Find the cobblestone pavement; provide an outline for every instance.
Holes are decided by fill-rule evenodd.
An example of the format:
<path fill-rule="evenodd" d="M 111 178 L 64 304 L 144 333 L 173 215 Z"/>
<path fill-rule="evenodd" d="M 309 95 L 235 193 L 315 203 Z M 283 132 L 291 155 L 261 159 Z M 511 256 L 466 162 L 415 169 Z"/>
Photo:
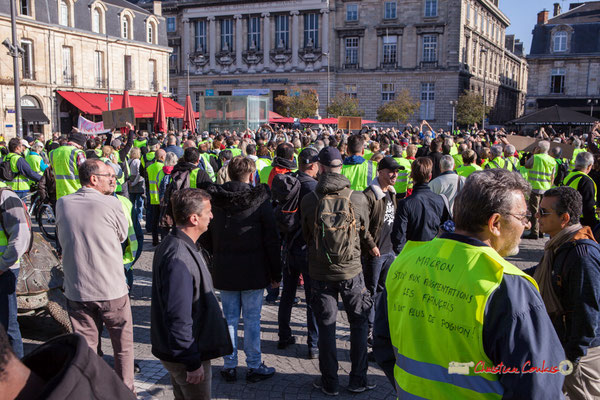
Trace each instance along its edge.
<path fill-rule="evenodd" d="M 239 352 L 238 381 L 234 383 L 226 383 L 221 378 L 219 372 L 223 364 L 222 359 L 213 360 L 212 369 L 212 396 L 216 399 L 302 399 L 327 398 L 322 393 L 312 387 L 312 381 L 319 375 L 318 360 L 307 360 L 305 304 L 302 290 L 297 291 L 302 300 L 294 309 L 292 315 L 292 330 L 298 342 L 284 350 L 277 350 L 277 313 L 278 305 L 264 305 L 262 310 L 261 333 L 261 343 L 264 363 L 277 369 L 277 373 L 273 378 L 259 383 L 246 383 L 244 378 L 246 371 L 243 350 L 243 339 L 239 341 Z M 141 373 L 136 375 L 135 385 L 140 399 L 172 399 L 173 395 L 166 371 L 158 360 L 151 354 L 150 331 L 151 264 L 154 250 L 149 245 L 147 236 L 143 255 L 135 266 L 135 277 L 132 301 L 136 361 L 141 368 Z M 394 390 L 374 361 L 369 363 L 369 379 L 377 384 L 376 389 L 360 394 L 352 394 L 344 390 L 350 369 L 349 350 L 349 326 L 345 313 L 340 311 L 337 322 L 337 339 L 340 381 L 340 398 L 371 399 L 382 399 L 395 398 Z M 56 324 L 48 316 L 20 318 L 26 353 L 44 341 L 61 333 Z M 509 260 L 522 269 L 535 265 L 542 255 L 544 240 L 535 241 L 523 240 L 521 247 L 521 252 Z M 112 348 L 108 334 L 104 332 L 102 342 L 105 360 L 112 365 Z M 244 336 L 241 328 L 238 335 Z"/>

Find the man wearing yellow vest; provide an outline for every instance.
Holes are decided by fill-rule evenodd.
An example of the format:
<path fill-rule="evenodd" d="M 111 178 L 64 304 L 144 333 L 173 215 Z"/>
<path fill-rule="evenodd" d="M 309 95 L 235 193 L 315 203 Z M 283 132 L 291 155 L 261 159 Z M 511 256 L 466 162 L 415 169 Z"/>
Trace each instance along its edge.
<path fill-rule="evenodd" d="M 127 239 L 122 243 L 123 251 L 123 260 L 126 279 L 130 295 L 133 285 L 133 266 L 141 254 L 143 246 L 139 246 L 143 241 L 143 235 L 139 221 L 133 211 L 133 204 L 128 198 L 114 193 L 121 203 L 128 225 Z"/>
<path fill-rule="evenodd" d="M 570 164 L 572 168 L 575 166 L 576 157 L 579 153 L 587 151 L 583 147 L 585 146 L 584 145 L 580 139 L 576 138 L 574 138 L 572 142 L 572 144 L 575 148 L 574 147 L 573 153 Z"/>
<path fill-rule="evenodd" d="M 571 187 L 579 192 L 582 197 L 582 215 L 580 219 L 580 223 L 593 229 L 599 222 L 596 212 L 596 203 L 597 189 L 595 183 L 588 175 L 592 168 L 594 163 L 594 158 L 592 154 L 588 152 L 579 152 L 575 158 L 574 170 L 567 175 L 562 183 L 565 186 Z"/>
<path fill-rule="evenodd" d="M 75 192 L 81 187 L 78 169 L 86 160 L 84 149 L 86 141 L 86 137 L 75 128 L 69 136 L 66 145 L 60 146 L 49 153 L 50 163 L 54 170 L 56 182 L 56 194 L 57 200 L 62 197 Z"/>
<path fill-rule="evenodd" d="M 32 146 L 29 153 L 25 158 L 27 162 L 30 166 L 32 170 L 41 175 L 43 175 L 44 171 L 46 170 L 48 166 L 44 160 L 42 156 L 43 151 L 44 147 L 43 143 L 36 141 Z"/>
<path fill-rule="evenodd" d="M 477 155 L 474 150 L 469 149 L 462 152 L 463 165 L 456 169 L 458 175 L 467 178 L 471 174 L 476 171 L 482 170 L 482 168 L 476 164 Z"/>
<path fill-rule="evenodd" d="M 376 177 L 377 173 L 377 167 L 373 162 L 365 160 L 364 155 L 364 138 L 360 135 L 353 135 L 348 138 L 347 150 L 350 156 L 344 159 L 341 173 L 349 179 L 351 183 L 351 189 L 357 191 L 364 191 L 373 181 Z"/>
<path fill-rule="evenodd" d="M 34 171 L 27 162 L 22 154 L 25 148 L 20 139 L 16 138 L 12 138 L 8 144 L 9 153 L 5 157 L 5 161 L 9 162 L 10 164 L 11 171 L 16 174 L 13 180 L 6 183 L 15 191 L 15 192 L 20 199 L 24 198 L 29 192 L 30 187 L 29 180 L 36 182 L 41 179 L 41 175 Z"/>
<path fill-rule="evenodd" d="M 484 169 L 504 168 L 503 169 L 511 170 L 511 164 L 506 160 L 502 157 L 503 153 L 503 148 L 499 145 L 495 145 L 490 148 L 491 158 L 486 164 Z"/>
<path fill-rule="evenodd" d="M 556 161 L 548 154 L 551 144 L 547 141 L 540 141 L 534 151 L 534 154 L 526 161 L 525 166 L 527 170 L 527 179 L 530 184 L 532 189 L 529 201 L 529 207 L 531 227 L 529 235 L 523 238 L 535 240 L 544 236 L 539 230 L 538 220 L 534 217 L 539 208 L 539 204 L 545 191 L 551 189 L 554 179 L 556 165 Z"/>
<path fill-rule="evenodd" d="M 386 289 L 377 308 L 374 343 L 375 358 L 397 390 L 398 399 L 560 399 L 564 376 L 557 371 L 565 355 L 534 280 L 503 258 L 518 254 L 521 232 L 529 226 L 526 197 L 531 187 L 518 174 L 501 169 L 493 169 L 472 174 L 456 199 L 454 218 L 456 233 L 443 235 L 428 242 L 409 242 L 390 267 L 386 282 Z M 532 373 L 535 368 L 556 368 L 556 373 Z M 500 368 L 499 373 L 487 373 L 486 369 Z M 514 372 L 503 372 L 503 367 Z"/>
<path fill-rule="evenodd" d="M 403 148 L 402 146 L 393 144 L 392 147 L 392 152 L 394 160 L 398 163 L 400 167 L 397 178 L 394 184 L 394 189 L 396 193 L 396 198 L 401 199 L 406 197 L 408 189 L 410 185 L 410 180 L 411 168 L 412 160 L 407 159 L 402 156 Z"/>
<path fill-rule="evenodd" d="M 149 210 L 152 217 L 151 229 L 152 237 L 152 245 L 156 247 L 159 243 L 158 239 L 159 231 L 160 205 L 158 183 L 159 174 L 162 170 L 165 157 L 166 157 L 166 152 L 162 149 L 156 150 L 155 161 L 147 168 L 147 172 L 149 187 L 148 195 L 149 201 Z"/>

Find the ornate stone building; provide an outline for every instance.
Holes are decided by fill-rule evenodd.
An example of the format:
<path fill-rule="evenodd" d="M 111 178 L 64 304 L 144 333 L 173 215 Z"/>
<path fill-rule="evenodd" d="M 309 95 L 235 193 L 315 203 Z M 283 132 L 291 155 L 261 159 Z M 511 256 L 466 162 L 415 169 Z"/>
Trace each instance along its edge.
<path fill-rule="evenodd" d="M 170 50 L 167 46 L 165 19 L 160 15 L 160 4 L 157 3 L 156 14 L 123 0 L 15 0 L 18 43 L 23 50 L 20 60 L 21 98 L 25 134 L 32 132 L 68 131 L 75 124 L 79 109 L 58 93 L 77 93 L 81 96 L 97 93 L 107 93 L 109 85 L 112 93 L 122 93 L 127 87 L 132 95 L 156 95 L 158 91 L 169 92 L 168 61 Z M 3 55 L 0 60 L 0 132 L 6 137 L 15 136 L 15 123 L 13 79 L 13 60 L 2 47 Z M 0 40 L 7 38 L 12 42 L 9 0 L 0 0 Z M 122 104 L 113 104 L 112 108 L 119 108 Z"/>
<path fill-rule="evenodd" d="M 489 122 L 501 122 L 520 116 L 528 71 L 524 58 L 505 47 L 505 30 L 510 22 L 499 9 L 497 0 L 409 0 L 397 1 L 375 0 L 301 0 L 291 1 L 192 0 L 163 2 L 163 12 L 166 19 L 169 44 L 173 49 L 170 62 L 171 93 L 182 102 L 189 88 L 193 100 L 205 95 L 263 94 L 270 96 L 274 111 L 279 110 L 275 98 L 289 88 L 316 89 L 320 100 L 319 114 L 324 117 L 328 101 L 341 91 L 357 97 L 367 119 L 375 119 L 378 107 L 399 95 L 402 89 L 408 89 L 412 97 L 421 102 L 421 107 L 411 122 L 427 119 L 435 127 L 447 127 L 452 119 L 452 107 L 450 103 L 466 90 L 483 92 L 483 77 L 486 73 L 486 103 L 494 107 Z"/>
<path fill-rule="evenodd" d="M 526 112 L 532 112 L 538 109 L 556 105 L 570 108 L 577 111 L 600 116 L 600 45 L 600 1 L 571 3 L 568 11 L 563 13 L 559 3 L 554 4 L 553 17 L 549 19 L 549 11 L 545 10 L 538 13 L 538 19 L 533 31 L 531 51 L 527 58 L 530 66 L 531 73 L 529 79 Z"/>

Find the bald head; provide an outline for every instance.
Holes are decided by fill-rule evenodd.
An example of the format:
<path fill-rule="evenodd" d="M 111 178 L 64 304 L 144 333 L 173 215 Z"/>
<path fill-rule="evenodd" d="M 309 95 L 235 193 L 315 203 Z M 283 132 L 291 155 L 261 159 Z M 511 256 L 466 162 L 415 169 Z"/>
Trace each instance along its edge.
<path fill-rule="evenodd" d="M 160 149 L 156 151 L 155 156 L 158 161 L 164 161 L 166 156 L 166 153 L 164 149 Z"/>
<path fill-rule="evenodd" d="M 190 147 L 196 147 L 195 142 L 192 140 L 186 140 L 183 144 L 183 148 L 184 150 Z"/>

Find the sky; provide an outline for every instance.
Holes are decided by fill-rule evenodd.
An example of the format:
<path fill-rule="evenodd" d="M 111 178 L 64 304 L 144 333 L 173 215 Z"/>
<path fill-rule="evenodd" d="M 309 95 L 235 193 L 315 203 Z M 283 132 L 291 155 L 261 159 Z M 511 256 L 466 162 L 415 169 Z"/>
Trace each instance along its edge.
<path fill-rule="evenodd" d="M 510 19 L 511 24 L 507 29 L 506 34 L 515 34 L 516 38 L 521 40 L 524 44 L 525 53 L 529 54 L 531 46 L 532 31 L 537 21 L 537 13 L 546 8 L 549 12 L 549 18 L 552 18 L 553 13 L 554 3 L 560 3 L 563 12 L 568 11 L 570 3 L 581 2 L 584 0 L 503 0 L 499 0 L 499 9 Z"/>

